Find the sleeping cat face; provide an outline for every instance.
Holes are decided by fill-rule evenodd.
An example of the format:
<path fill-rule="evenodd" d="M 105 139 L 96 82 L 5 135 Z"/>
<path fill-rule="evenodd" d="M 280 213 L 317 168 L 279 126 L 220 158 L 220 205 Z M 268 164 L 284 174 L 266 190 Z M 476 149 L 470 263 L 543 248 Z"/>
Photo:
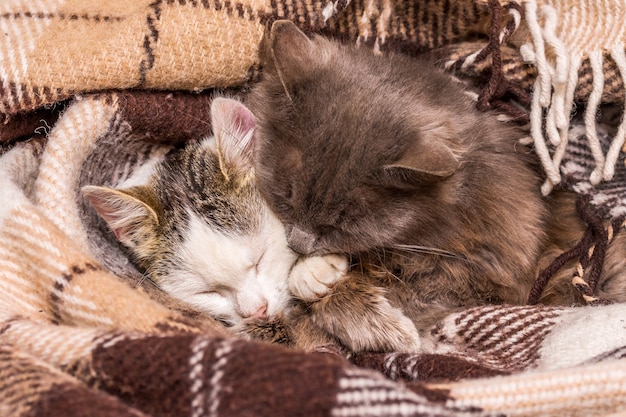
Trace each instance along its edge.
<path fill-rule="evenodd" d="M 166 159 L 149 179 L 148 184 L 119 190 L 104 187 L 86 186 L 82 192 L 129 252 L 136 265 L 165 292 L 230 325 L 235 325 L 247 318 L 267 318 L 282 312 L 290 303 L 287 277 L 298 256 L 288 247 L 283 225 L 269 208 L 256 189 L 251 157 L 254 119 L 246 107 L 237 101 L 218 98 L 212 104 L 212 124 L 215 136 L 191 144 Z"/>
<path fill-rule="evenodd" d="M 461 165 L 462 151 L 460 132 L 470 122 L 465 116 L 467 103 L 446 77 L 434 75 L 427 78 L 416 76 L 433 69 L 401 57 L 375 57 L 368 51 L 351 48 L 318 37 L 310 40 L 290 22 L 277 22 L 274 26 L 265 50 L 265 78 L 252 92 L 248 104 L 258 120 L 256 166 L 260 188 L 280 218 L 286 223 L 289 243 L 298 253 L 309 254 L 356 252 L 415 241 L 415 236 L 402 236 L 407 230 L 428 229 L 439 222 L 449 203 L 450 190 L 456 183 L 453 176 Z M 432 201 L 440 200 L 441 206 L 433 213 Z"/>

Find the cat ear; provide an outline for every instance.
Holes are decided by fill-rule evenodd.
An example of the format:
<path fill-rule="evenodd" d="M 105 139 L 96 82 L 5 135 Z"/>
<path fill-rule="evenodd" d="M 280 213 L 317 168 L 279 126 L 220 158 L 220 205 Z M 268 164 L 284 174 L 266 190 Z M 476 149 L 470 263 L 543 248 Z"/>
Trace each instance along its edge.
<path fill-rule="evenodd" d="M 388 181 L 402 188 L 410 187 L 416 185 L 438 181 L 448 177 L 455 173 L 461 164 L 450 148 L 440 141 L 434 140 L 429 142 L 421 141 L 413 141 L 402 157 L 394 163 L 384 167 L 385 175 Z"/>
<path fill-rule="evenodd" d="M 134 249 L 141 239 L 145 238 L 142 228 L 145 225 L 154 225 L 158 224 L 158 218 L 154 209 L 141 199 L 143 187 L 134 187 L 132 194 L 128 191 L 98 186 L 84 186 L 81 190 L 83 194 L 101 217 L 103 218 L 120 242 L 130 249 Z"/>
<path fill-rule="evenodd" d="M 269 65 L 267 70 L 276 72 L 289 96 L 289 88 L 305 74 L 309 73 L 314 66 L 327 60 L 326 56 L 323 52 L 319 52 L 314 42 L 292 22 L 288 20 L 278 20 L 272 25 L 265 50 L 265 59 Z"/>
<path fill-rule="evenodd" d="M 252 168 L 253 164 L 255 118 L 248 108 L 237 100 L 218 97 L 214 99 L 211 105 L 211 114 L 213 131 L 216 138 L 220 167 L 225 176 L 228 178 L 228 171 L 227 167 L 234 167 L 243 168 L 247 170 Z"/>

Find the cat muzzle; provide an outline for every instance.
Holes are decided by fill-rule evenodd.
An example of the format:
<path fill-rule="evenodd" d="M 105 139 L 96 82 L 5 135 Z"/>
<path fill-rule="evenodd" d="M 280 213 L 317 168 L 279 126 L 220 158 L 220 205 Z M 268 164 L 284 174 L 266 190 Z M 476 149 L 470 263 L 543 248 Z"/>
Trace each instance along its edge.
<path fill-rule="evenodd" d="M 317 240 L 316 236 L 293 225 L 292 227 L 288 229 L 288 236 L 287 238 L 289 247 L 296 252 L 302 255 L 311 255 L 315 250 Z"/>

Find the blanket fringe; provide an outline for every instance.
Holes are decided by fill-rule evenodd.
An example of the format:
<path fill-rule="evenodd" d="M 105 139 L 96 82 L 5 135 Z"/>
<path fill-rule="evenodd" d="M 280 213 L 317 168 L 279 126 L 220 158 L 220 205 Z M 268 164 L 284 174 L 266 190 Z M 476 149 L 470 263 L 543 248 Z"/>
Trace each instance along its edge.
<path fill-rule="evenodd" d="M 601 41 L 595 40 L 593 46 L 589 40 L 576 33 L 559 33 L 557 16 L 564 16 L 551 5 L 539 5 L 539 0 L 523 0 L 525 23 L 531 39 L 519 47 L 523 59 L 535 65 L 538 73 L 535 81 L 530 115 L 531 123 L 531 134 L 537 152 L 548 178 L 541 188 L 545 196 L 552 191 L 553 187 L 561 182 L 560 166 L 568 143 L 568 132 L 571 112 L 574 108 L 574 95 L 579 79 L 578 73 L 584 58 L 588 58 L 592 71 L 592 90 L 587 100 L 584 121 L 589 144 L 596 168 L 590 173 L 590 182 L 594 185 L 613 178 L 620 151 L 624 145 L 626 133 L 626 118 L 622 117 L 618 130 L 606 155 L 602 150 L 596 128 L 596 115 L 601 103 L 604 86 L 604 61 L 610 56 L 618 67 L 622 80 L 626 80 L 626 55 L 624 51 L 624 32 L 622 20 L 626 13 L 625 3 L 615 2 L 610 5 L 610 10 L 606 10 L 607 5 L 593 0 L 580 1 L 578 5 L 572 5 L 568 12 L 570 23 L 595 10 L 598 16 L 604 16 L 607 30 L 616 30 L 603 35 L 593 32 Z"/>

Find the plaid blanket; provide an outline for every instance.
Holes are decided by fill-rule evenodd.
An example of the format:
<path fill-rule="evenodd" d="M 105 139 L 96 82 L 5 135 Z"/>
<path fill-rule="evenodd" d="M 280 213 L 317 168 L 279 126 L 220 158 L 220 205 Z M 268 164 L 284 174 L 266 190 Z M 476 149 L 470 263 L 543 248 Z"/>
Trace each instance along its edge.
<path fill-rule="evenodd" d="M 483 306 L 451 314 L 431 329 L 434 352 L 423 354 L 365 352 L 347 355 L 329 346 L 306 352 L 233 337 L 216 322 L 152 289 L 88 216 L 77 190 L 86 182 L 113 185 L 130 176 L 149 156 L 210 132 L 208 111 L 216 93 L 243 94 L 259 75 L 257 49 L 266 23 L 278 18 L 291 18 L 304 29 L 383 51 L 389 49 L 409 54 L 428 53 L 478 88 L 478 105 L 497 108 L 534 129 L 532 87 L 561 56 L 569 56 L 564 41 L 559 54 L 538 54 L 539 37 L 526 27 L 537 15 L 545 47 L 568 33 L 564 14 L 586 10 L 589 27 L 601 31 L 593 2 L 528 2 L 463 0 L 395 1 L 206 1 L 202 0 L 118 1 L 5 0 L 0 6 L 0 110 L 3 123 L 0 133 L 0 414 L 10 416 L 114 415 L 119 416 L 229 415 L 438 416 L 570 416 L 617 415 L 626 408 L 626 306 L 621 304 L 583 307 Z M 590 177 L 599 164 L 588 136 L 595 134 L 605 156 L 619 135 L 620 117 L 609 132 L 585 119 L 568 124 L 566 145 L 551 144 L 550 135 L 535 131 L 534 143 L 546 145 L 551 165 L 560 167 L 561 185 L 593 197 L 590 204 L 610 222 L 614 216 L 603 204 L 618 206 L 623 170 L 597 188 Z M 625 100 L 619 52 L 613 46 L 601 61 L 602 83 L 590 76 L 598 62 L 582 54 L 572 101 L 586 106 L 600 90 L 598 106 Z M 605 3 L 623 16 L 626 4 L 616 1 Z M 557 100 L 538 103 L 546 117 Z M 615 32 L 600 39 L 623 43 L 622 34 Z M 547 84 L 561 86 L 557 76 Z"/>

